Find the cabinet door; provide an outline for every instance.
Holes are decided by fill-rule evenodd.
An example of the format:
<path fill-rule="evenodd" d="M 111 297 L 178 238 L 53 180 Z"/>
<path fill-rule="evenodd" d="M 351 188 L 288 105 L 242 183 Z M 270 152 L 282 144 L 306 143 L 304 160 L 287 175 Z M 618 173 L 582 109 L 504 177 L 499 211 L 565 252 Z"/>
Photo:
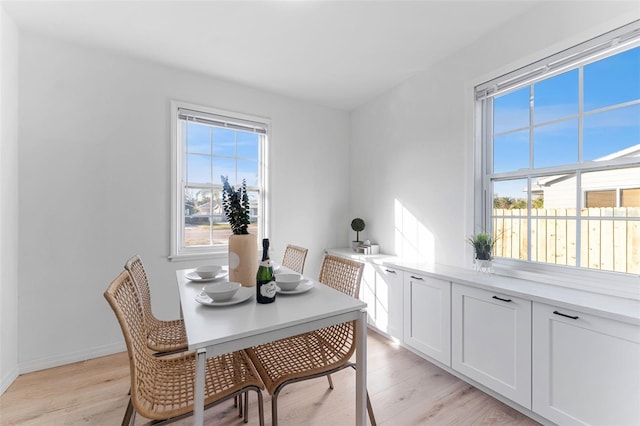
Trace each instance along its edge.
<path fill-rule="evenodd" d="M 432 358 L 448 366 L 451 366 L 450 337 L 450 314 L 451 286 L 450 282 L 426 276 L 404 272 L 404 343 Z"/>
<path fill-rule="evenodd" d="M 373 266 L 376 272 L 375 281 L 375 327 L 388 335 L 397 339 L 402 340 L 403 336 L 403 281 L 402 272 L 393 268 L 381 265 L 374 264 Z"/>
<path fill-rule="evenodd" d="M 566 425 L 640 425 L 640 327 L 583 313 L 534 302 L 533 329 L 533 411 L 556 423 Z"/>
<path fill-rule="evenodd" d="M 375 325 L 377 314 L 376 316 L 375 291 L 375 271 L 370 263 L 365 262 L 365 265 L 360 285 L 360 299 L 367 304 L 367 320 L 369 324 Z"/>
<path fill-rule="evenodd" d="M 465 375 L 527 408 L 531 409 L 531 301 L 526 300 L 473 287 L 453 283 L 452 298 L 452 367 Z"/>

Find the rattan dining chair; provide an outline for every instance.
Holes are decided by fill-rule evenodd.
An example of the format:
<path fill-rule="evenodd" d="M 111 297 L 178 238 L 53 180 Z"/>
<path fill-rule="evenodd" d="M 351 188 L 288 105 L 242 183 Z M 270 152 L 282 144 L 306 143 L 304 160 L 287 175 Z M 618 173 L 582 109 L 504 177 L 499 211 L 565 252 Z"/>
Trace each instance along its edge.
<path fill-rule="evenodd" d="M 160 357 L 155 356 L 148 347 L 142 303 L 131 275 L 125 270 L 109 285 L 104 295 L 114 312 L 120 325 L 126 344 L 129 357 L 131 382 L 130 398 L 123 420 L 122 425 L 134 424 L 136 413 L 153 420 L 174 420 L 190 415 L 194 407 L 194 392 L 196 357 L 194 351 Z M 205 406 L 210 406 L 252 390 L 258 394 L 258 404 L 260 425 L 264 425 L 263 399 L 261 391 L 264 387 L 254 367 L 243 351 L 239 351 L 207 359 L 205 377 Z"/>
<path fill-rule="evenodd" d="M 148 277 L 141 259 L 139 255 L 135 255 L 128 260 L 125 265 L 125 269 L 131 274 L 139 294 L 143 310 L 144 319 L 146 323 L 146 327 L 148 331 L 147 342 L 148 347 L 154 351 L 162 354 L 187 350 L 187 340 L 185 327 L 182 319 L 174 320 L 161 320 L 155 317 L 152 311 L 151 300 L 151 295 Z"/>
<path fill-rule="evenodd" d="M 342 369 L 356 365 L 349 361 L 355 350 L 356 342 L 355 320 L 269 343 L 248 349 L 246 351 L 261 377 L 268 391 L 272 396 L 272 425 L 277 426 L 277 404 L 278 396 L 283 387 L 291 383 L 324 376 L 329 378 L 330 388 L 334 389 L 329 375 Z M 363 263 L 325 254 L 318 281 L 336 289 L 353 297 L 357 297 L 364 267 Z M 367 408 L 372 425 L 376 424 L 368 393 L 367 394 Z"/>
<path fill-rule="evenodd" d="M 287 245 L 284 253 L 282 262 L 282 266 L 286 267 L 302 275 L 304 268 L 308 249 L 301 247 L 293 245 Z"/>

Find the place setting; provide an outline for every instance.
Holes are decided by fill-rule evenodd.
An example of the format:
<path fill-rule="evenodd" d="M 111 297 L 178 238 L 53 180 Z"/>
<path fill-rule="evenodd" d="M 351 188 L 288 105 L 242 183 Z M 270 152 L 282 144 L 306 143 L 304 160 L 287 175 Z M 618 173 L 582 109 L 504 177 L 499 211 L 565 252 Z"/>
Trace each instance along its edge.
<path fill-rule="evenodd" d="M 205 285 L 200 293 L 194 299 L 199 303 L 208 306 L 227 306 L 241 303 L 251 298 L 255 291 L 255 287 L 245 287 L 236 282 L 221 281 Z"/>
<path fill-rule="evenodd" d="M 185 276 L 188 280 L 195 282 L 209 282 L 217 280 L 226 277 L 229 272 L 220 266 L 212 265 L 206 265 L 198 267 L 193 271 L 186 273 Z"/>
<path fill-rule="evenodd" d="M 275 278 L 278 294 L 287 295 L 299 294 L 304 293 L 310 290 L 314 287 L 313 281 L 306 279 L 300 274 L 283 272 L 281 273 L 276 273 Z"/>

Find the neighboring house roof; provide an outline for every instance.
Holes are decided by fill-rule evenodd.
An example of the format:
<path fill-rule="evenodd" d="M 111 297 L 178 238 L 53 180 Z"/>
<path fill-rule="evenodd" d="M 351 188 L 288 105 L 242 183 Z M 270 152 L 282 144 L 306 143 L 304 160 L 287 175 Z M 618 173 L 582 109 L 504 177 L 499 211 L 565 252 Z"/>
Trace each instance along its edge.
<path fill-rule="evenodd" d="M 211 206 L 211 202 L 207 202 L 196 206 L 195 207 L 198 211 L 190 216 L 208 216 L 212 214 Z M 221 213 L 221 208 L 218 202 L 214 201 L 213 208 L 213 213 Z"/>
<path fill-rule="evenodd" d="M 189 216 L 209 216 L 212 214 L 216 214 L 218 215 L 223 214 L 222 206 L 218 201 L 214 200 L 213 203 L 213 210 L 211 210 L 211 202 L 207 202 L 193 207 L 199 211 Z M 250 208 L 257 209 L 257 201 L 250 198 Z"/>
<path fill-rule="evenodd" d="M 539 179 L 533 183 L 532 193 L 541 193 L 543 188 L 574 177 L 572 174 L 564 174 L 560 175 L 549 176 Z M 592 160 L 596 162 L 620 158 L 640 157 L 640 144 L 639 144 L 626 148 L 605 156 Z"/>

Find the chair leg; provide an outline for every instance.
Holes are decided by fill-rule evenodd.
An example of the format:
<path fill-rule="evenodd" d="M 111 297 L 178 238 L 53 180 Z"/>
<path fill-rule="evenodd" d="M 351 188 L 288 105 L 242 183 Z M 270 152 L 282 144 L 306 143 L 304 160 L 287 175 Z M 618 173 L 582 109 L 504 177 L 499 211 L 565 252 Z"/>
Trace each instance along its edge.
<path fill-rule="evenodd" d="M 238 395 L 236 396 L 237 400 L 238 412 L 238 417 L 241 418 L 243 417 L 243 402 L 242 395 Z"/>
<path fill-rule="evenodd" d="M 248 391 L 244 393 L 244 423 L 248 423 L 248 409 L 249 405 L 248 400 Z"/>
<path fill-rule="evenodd" d="M 277 405 L 278 391 L 276 391 L 272 396 L 272 402 L 271 400 L 272 410 L 272 426 L 277 426 Z"/>
<path fill-rule="evenodd" d="M 258 396 L 258 400 L 259 418 L 259 426 L 264 426 L 264 413 L 263 398 L 262 393 L 260 390 L 256 390 L 256 392 Z"/>
<path fill-rule="evenodd" d="M 134 415 L 134 409 L 131 398 L 130 397 L 128 403 L 122 422 L 122 426 L 128 426 L 131 424 L 132 418 Z"/>
<path fill-rule="evenodd" d="M 334 388 L 334 387 L 330 373 L 329 375 L 328 373 L 327 378 L 329 383 L 329 387 L 332 391 Z"/>

